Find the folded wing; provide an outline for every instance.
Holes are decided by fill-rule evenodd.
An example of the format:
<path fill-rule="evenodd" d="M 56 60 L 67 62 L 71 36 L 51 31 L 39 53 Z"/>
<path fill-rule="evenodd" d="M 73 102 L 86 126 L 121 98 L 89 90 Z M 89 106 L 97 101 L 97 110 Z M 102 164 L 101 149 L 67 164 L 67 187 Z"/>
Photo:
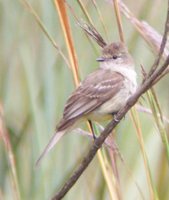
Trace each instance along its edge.
<path fill-rule="evenodd" d="M 64 110 L 63 117 L 60 123 L 56 129 L 60 131 L 65 129 L 70 126 L 79 118 L 83 115 L 87 115 L 88 114 L 100 106 L 108 100 L 117 94 L 117 93 L 123 85 L 124 77 L 120 73 L 108 70 L 106 70 L 98 69 L 98 70 L 89 75 L 75 91 L 69 98 L 67 102 Z"/>

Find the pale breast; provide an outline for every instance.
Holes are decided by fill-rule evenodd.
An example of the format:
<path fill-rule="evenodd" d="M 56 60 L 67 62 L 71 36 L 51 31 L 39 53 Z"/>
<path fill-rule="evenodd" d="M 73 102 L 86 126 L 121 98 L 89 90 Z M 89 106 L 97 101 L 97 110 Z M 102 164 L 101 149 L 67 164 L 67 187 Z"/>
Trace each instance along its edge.
<path fill-rule="evenodd" d="M 126 78 L 124 79 L 124 83 L 121 88 L 115 96 L 114 96 L 109 100 L 103 104 L 98 108 L 96 109 L 92 115 L 92 116 L 96 116 L 101 115 L 100 117 L 108 114 L 108 115 L 112 113 L 118 112 L 126 103 L 129 97 L 135 92 L 137 87 L 136 78 L 136 73 L 132 70 L 126 68 L 123 75 L 126 75 L 126 70 L 128 70 Z"/>

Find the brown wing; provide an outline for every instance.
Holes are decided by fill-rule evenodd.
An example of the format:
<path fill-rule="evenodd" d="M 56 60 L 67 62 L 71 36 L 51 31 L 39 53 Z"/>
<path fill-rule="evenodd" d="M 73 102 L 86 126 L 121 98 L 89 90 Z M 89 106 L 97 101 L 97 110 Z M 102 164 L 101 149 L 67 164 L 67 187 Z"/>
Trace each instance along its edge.
<path fill-rule="evenodd" d="M 68 127 L 73 124 L 76 120 L 77 119 L 84 115 L 88 114 L 100 106 L 115 95 L 119 90 L 122 87 L 124 78 L 121 74 L 117 72 L 113 72 L 109 70 L 105 70 L 99 69 L 91 74 L 87 76 L 87 77 L 81 84 L 73 93 L 69 98 L 67 102 L 64 110 L 63 117 L 57 129 L 58 130 L 60 131 Z"/>

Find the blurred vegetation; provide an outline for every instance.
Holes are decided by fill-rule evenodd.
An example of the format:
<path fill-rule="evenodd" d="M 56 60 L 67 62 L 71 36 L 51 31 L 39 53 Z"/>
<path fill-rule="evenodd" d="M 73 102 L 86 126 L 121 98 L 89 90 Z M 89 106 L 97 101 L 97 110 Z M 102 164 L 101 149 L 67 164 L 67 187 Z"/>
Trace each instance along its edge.
<path fill-rule="evenodd" d="M 73 76 L 65 61 L 53 46 L 40 27 L 26 5 L 21 1 L 0 0 L 0 7 L 0 100 L 1 120 L 3 119 L 3 129 L 9 136 L 8 141 L 11 145 L 11 151 L 5 143 L 1 132 L 0 136 L 0 199 L 4 200 L 22 199 L 27 200 L 50 199 L 70 175 L 86 153 L 91 143 L 88 138 L 73 132 L 64 137 L 37 169 L 35 166 L 35 162 L 54 131 L 57 123 L 61 117 L 66 100 L 74 88 Z M 150 199 L 147 180 L 139 143 L 133 123 L 128 114 L 116 130 L 116 142 L 123 157 L 123 163 L 117 155 L 117 163 L 121 196 L 123 200 L 140 199 Z M 169 192 L 168 187 L 169 183 L 168 160 L 165 151 L 165 147 L 161 139 L 157 122 L 150 114 L 138 112 L 139 115 L 146 153 L 152 177 L 152 182 L 159 199 L 165 200 L 169 199 Z M 86 199 L 111 199 L 97 156 L 77 183 L 64 199 L 70 200 L 77 199 L 81 200 Z M 79 66 L 81 80 L 98 67 L 96 60 L 100 53 L 100 49 L 96 43 L 90 42 L 77 24 L 69 8 L 67 8 L 73 40 Z M 167 5 L 167 0 L 143 0 L 137 2 L 133 0 L 125 0 L 125 3 L 139 20 L 147 21 L 158 33 L 163 34 Z M 141 64 L 145 67 L 146 72 L 150 68 L 155 56 L 144 40 L 125 17 L 123 17 L 123 26 L 126 42 L 131 53 L 134 58 L 138 75 L 138 82 L 142 81 Z M 56 9 L 52 0 L 31 0 L 30 3 L 42 21 L 47 31 L 54 39 L 59 48 L 69 60 L 62 29 Z M 117 26 L 113 6 L 107 1 L 96 1 L 105 26 L 107 31 L 107 37 L 96 8 L 92 1 L 83 0 L 86 9 L 96 28 L 108 42 L 119 40 Z M 169 103 L 168 76 L 154 87 L 163 115 L 169 118 Z M 68 0 L 67 1 L 79 19 L 86 19 L 78 1 Z M 152 109 L 152 102 L 146 95 L 141 101 L 144 106 Z M 11 166 L 10 155 L 14 155 L 15 163 Z M 105 150 L 104 154 L 110 163 L 109 153 Z M 164 123 L 164 127 L 167 133 L 169 129 L 168 124 Z M 142 198 L 138 189 L 143 194 L 144 198 Z"/>

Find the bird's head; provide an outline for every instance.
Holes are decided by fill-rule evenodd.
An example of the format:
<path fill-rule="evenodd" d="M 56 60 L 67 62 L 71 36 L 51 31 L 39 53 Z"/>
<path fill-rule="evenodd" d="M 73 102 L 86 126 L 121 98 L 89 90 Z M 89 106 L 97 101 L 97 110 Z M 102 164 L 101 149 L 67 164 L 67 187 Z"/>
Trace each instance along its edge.
<path fill-rule="evenodd" d="M 123 43 L 119 42 L 115 42 L 117 43 L 112 43 L 108 45 L 107 45 L 102 49 L 102 53 L 101 57 L 100 57 L 96 60 L 101 63 L 101 66 L 110 65 L 114 66 L 117 65 L 127 65 L 133 63 L 132 59 L 126 47 Z"/>

